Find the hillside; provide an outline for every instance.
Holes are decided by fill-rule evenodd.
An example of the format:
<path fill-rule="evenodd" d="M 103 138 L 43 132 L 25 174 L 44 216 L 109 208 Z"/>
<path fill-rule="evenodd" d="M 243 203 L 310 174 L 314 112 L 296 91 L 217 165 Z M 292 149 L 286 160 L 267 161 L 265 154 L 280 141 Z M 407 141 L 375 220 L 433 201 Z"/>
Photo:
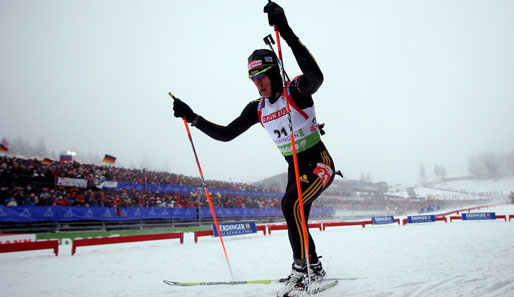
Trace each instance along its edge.
<path fill-rule="evenodd" d="M 440 182 L 434 182 L 424 186 L 394 185 L 389 185 L 389 189 L 387 195 L 403 198 L 412 198 L 415 192 L 415 197 L 444 199 L 455 200 L 462 200 L 486 198 L 492 198 L 504 196 L 508 196 L 514 189 L 514 176 L 495 179 L 478 179 L 468 178 L 460 180 L 456 179 Z M 287 182 L 287 174 L 283 173 L 254 183 L 251 185 L 262 186 L 276 186 L 280 189 L 284 189 Z M 341 189 L 350 183 L 359 183 L 358 181 L 346 179 L 341 179 L 337 177 L 331 187 Z"/>

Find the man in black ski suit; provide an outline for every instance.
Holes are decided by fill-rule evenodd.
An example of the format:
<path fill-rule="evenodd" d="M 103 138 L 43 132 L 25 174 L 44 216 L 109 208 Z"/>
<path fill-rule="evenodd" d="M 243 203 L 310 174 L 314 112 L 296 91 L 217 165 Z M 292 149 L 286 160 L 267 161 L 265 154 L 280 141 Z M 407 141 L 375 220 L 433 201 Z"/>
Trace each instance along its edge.
<path fill-rule="evenodd" d="M 279 297 L 294 289 L 304 289 L 308 282 L 307 277 L 309 268 L 312 280 L 320 280 L 326 275 L 316 252 L 316 248 L 310 233 L 308 233 L 309 255 L 305 254 L 304 242 L 291 145 L 286 101 L 283 91 L 283 85 L 277 58 L 272 51 L 265 49 L 254 50 L 248 59 L 248 67 L 249 77 L 262 97 L 247 104 L 239 116 L 226 126 L 215 124 L 194 113 L 190 107 L 181 100 L 174 100 L 174 116 L 184 118 L 192 125 L 214 139 L 221 141 L 230 141 L 258 123 L 266 129 L 288 164 L 288 181 L 281 205 L 288 227 L 288 234 L 293 253 L 292 270 L 283 294 L 279 293 Z M 268 14 L 269 25 L 275 25 L 291 49 L 302 72 L 288 86 L 292 99 L 290 112 L 294 131 L 304 211 L 306 220 L 308 219 L 312 203 L 334 180 L 334 163 L 321 139 L 320 128 L 316 121 L 316 115 L 312 96 L 323 82 L 323 75 L 317 63 L 289 26 L 283 9 L 274 2 L 269 2 L 263 10 Z M 306 257 L 309 257 L 310 267 L 306 266 Z"/>

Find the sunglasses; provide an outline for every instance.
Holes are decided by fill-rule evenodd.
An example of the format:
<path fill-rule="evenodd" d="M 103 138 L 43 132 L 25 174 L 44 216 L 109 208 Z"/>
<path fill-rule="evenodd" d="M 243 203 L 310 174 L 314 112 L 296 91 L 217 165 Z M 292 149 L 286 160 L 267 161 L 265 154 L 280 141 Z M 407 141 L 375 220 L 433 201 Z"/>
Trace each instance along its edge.
<path fill-rule="evenodd" d="M 270 66 L 260 71 L 253 74 L 249 74 L 248 77 L 253 80 L 256 79 L 260 80 L 264 77 L 264 73 L 273 67 L 274 66 Z"/>

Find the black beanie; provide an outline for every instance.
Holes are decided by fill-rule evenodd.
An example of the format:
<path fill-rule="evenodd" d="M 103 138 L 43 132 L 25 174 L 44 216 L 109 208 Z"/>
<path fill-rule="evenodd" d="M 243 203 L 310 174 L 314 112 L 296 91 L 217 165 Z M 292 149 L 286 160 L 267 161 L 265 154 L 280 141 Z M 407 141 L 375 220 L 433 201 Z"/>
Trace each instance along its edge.
<path fill-rule="evenodd" d="M 256 71 L 260 71 L 268 67 L 272 66 L 273 67 L 264 73 L 269 77 L 271 83 L 272 91 L 272 98 L 278 93 L 282 93 L 283 86 L 282 83 L 282 78 L 280 74 L 280 70 L 278 64 L 278 59 L 274 52 L 270 50 L 266 49 L 258 49 L 253 52 L 248 58 L 248 70 L 249 74 L 255 73 Z M 275 97 L 270 99 L 276 99 Z"/>

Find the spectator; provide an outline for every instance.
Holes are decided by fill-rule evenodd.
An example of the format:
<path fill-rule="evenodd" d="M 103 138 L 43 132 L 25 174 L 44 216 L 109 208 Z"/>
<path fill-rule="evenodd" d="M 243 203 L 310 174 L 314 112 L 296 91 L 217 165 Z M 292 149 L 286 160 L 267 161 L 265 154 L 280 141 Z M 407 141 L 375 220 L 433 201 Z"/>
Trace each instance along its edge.
<path fill-rule="evenodd" d="M 17 202 L 15 198 L 11 198 L 6 200 L 7 202 L 7 204 L 5 205 L 10 206 L 18 206 Z"/>

